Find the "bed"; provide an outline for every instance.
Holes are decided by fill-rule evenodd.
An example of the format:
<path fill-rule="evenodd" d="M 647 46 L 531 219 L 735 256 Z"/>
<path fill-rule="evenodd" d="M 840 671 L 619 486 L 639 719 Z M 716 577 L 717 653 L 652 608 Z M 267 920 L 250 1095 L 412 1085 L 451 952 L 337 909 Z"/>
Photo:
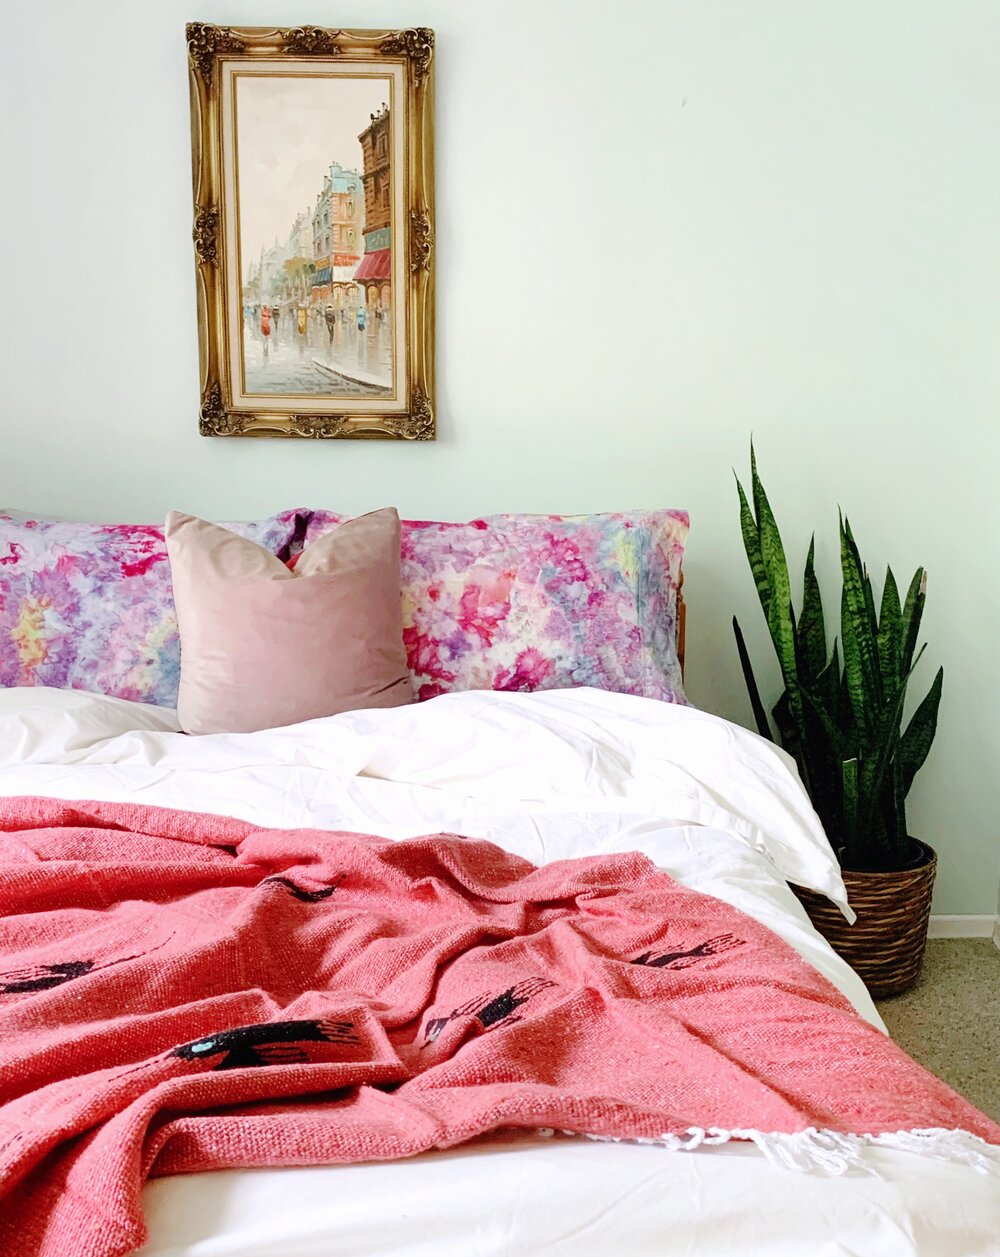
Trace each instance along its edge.
<path fill-rule="evenodd" d="M 25 849 L 46 841 L 55 817 L 113 816 L 122 842 L 155 830 L 158 814 L 236 818 L 263 831 L 365 834 L 394 845 L 427 835 L 455 835 L 546 871 L 572 861 L 639 859 L 726 921 L 738 913 L 811 981 L 810 992 L 829 991 L 864 1043 L 883 1042 L 884 1026 L 862 983 L 814 931 L 788 882 L 817 890 L 849 911 L 836 862 L 788 758 L 755 735 L 688 705 L 584 686 L 534 692 L 457 691 L 399 708 L 352 712 L 254 733 L 184 736 L 170 706 L 38 684 L 0 689 L 0 888 L 25 872 Z M 628 1253 L 643 1257 L 792 1257 L 996 1257 L 1000 1252 L 1000 1186 L 991 1125 L 955 1103 L 960 1119 L 929 1132 L 858 1140 L 790 1139 L 706 1126 L 659 1137 L 622 1138 L 580 1122 L 500 1124 L 458 1144 L 396 1159 L 174 1174 L 183 1160 L 162 1163 L 141 1188 L 142 1227 L 131 1246 L 74 1232 L 17 1234 L 9 1220 L 27 1207 L 25 1178 L 0 1213 L 0 1253 L 70 1257 L 137 1250 L 147 1257 L 327 1257 L 450 1257 Z M 46 990 L 20 968 L 8 985 L 21 1009 L 62 1007 L 101 975 L 73 971 L 74 982 Z M 336 903 L 333 883 L 317 890 L 272 873 L 279 896 Z M 425 1045 L 450 1033 L 449 1015 L 419 1022 Z M 665 958 L 648 950 L 629 964 L 654 967 Z M 0 996 L 0 1052 L 11 1025 Z M 942 1085 L 931 1097 L 944 1113 L 952 1102 Z M 892 1091 L 890 1075 L 864 1084 Z M 136 1189 L 151 1164 L 130 1171 Z M 830 1091 L 844 1090 L 834 1063 Z M 121 1184 L 101 1181 L 110 1198 Z M 268 1094 L 260 1112 L 281 1102 Z"/>
<path fill-rule="evenodd" d="M 813 931 L 784 879 L 791 873 L 836 895 L 836 873 L 800 789 L 781 755 L 752 735 L 690 708 L 595 691 L 558 691 L 534 695 L 460 694 L 404 709 L 336 717 L 267 733 L 191 739 L 177 733 L 172 711 L 79 693 L 37 688 L 0 692 L 0 795 L 138 802 L 224 813 L 268 825 L 375 831 L 397 840 L 442 829 L 491 840 L 538 863 L 592 851 L 641 850 L 684 885 L 726 901 L 767 925 L 836 985 L 873 1026 L 883 1025 L 861 983 Z M 546 1253 L 725 1254 L 993 1254 L 1000 1234 L 1000 1185 L 971 1167 L 874 1147 L 862 1172 L 796 1175 L 769 1162 L 754 1145 L 734 1142 L 694 1151 L 510 1131 L 394 1163 L 198 1174 L 154 1179 L 143 1190 L 148 1255 L 202 1257 L 211 1254 L 507 1254 Z"/>

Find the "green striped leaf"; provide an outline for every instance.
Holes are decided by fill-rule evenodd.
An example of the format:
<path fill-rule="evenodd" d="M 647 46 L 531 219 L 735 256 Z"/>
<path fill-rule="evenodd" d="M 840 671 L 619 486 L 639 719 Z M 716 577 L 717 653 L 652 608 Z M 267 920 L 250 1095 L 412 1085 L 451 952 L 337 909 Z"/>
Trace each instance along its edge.
<path fill-rule="evenodd" d="M 743 634 L 735 615 L 732 622 L 742 669 L 753 713 L 759 734 L 770 741 L 774 741 L 763 703 L 760 696 Z"/>
<path fill-rule="evenodd" d="M 791 716 L 797 725 L 801 725 L 802 703 L 798 682 L 795 649 L 795 627 L 791 601 L 791 590 L 787 564 L 779 531 L 765 491 L 754 468 L 753 477 L 754 500 L 759 504 L 757 521 L 760 534 L 761 554 L 771 595 L 767 613 L 768 625 L 787 692 Z"/>
<path fill-rule="evenodd" d="M 822 696 L 826 710 L 836 718 L 841 677 L 839 653 L 839 641 L 835 639 L 829 662 L 817 678 L 816 687 L 818 693 Z"/>
<path fill-rule="evenodd" d="M 880 660 L 878 649 L 878 622 L 872 585 L 869 573 L 866 565 L 862 564 L 863 588 L 864 592 L 866 620 L 871 641 L 874 663 L 873 673 L 876 684 L 876 691 L 879 704 L 885 701 Z M 851 542 L 860 563 L 860 556 L 852 536 Z M 849 523 L 847 531 L 850 535 Z"/>
<path fill-rule="evenodd" d="M 895 698 L 882 709 L 872 740 L 870 753 L 862 759 L 860 777 L 859 802 L 859 825 L 864 825 L 873 831 L 880 816 L 880 804 L 894 757 L 897 753 L 900 742 L 900 729 L 908 679 L 905 677 Z M 923 650 L 914 663 L 915 667 Z"/>
<path fill-rule="evenodd" d="M 921 568 L 917 569 L 911 581 L 902 611 L 902 634 L 901 673 L 905 674 L 911 671 L 913 658 L 916 647 L 926 594 L 926 585 L 927 579 L 925 569 Z"/>
<path fill-rule="evenodd" d="M 802 755 L 807 767 L 810 796 L 828 834 L 839 834 L 843 828 L 842 815 L 841 762 L 848 754 L 837 718 L 840 672 L 838 652 L 836 642 L 830 659 L 815 678 L 802 684 L 804 733 Z"/>
<path fill-rule="evenodd" d="M 769 609 L 771 594 L 762 554 L 759 529 L 750 508 L 743 486 L 737 476 L 737 483 L 740 502 L 740 514 L 741 528 L 745 549 L 755 583 L 759 599 L 766 619 Z"/>
<path fill-rule="evenodd" d="M 869 612 L 870 591 L 866 593 L 866 581 L 857 547 L 851 534 L 848 522 L 841 517 L 840 529 L 843 588 L 841 611 L 841 630 L 848 695 L 855 723 L 866 744 L 870 744 L 881 705 L 881 680 L 878 669 L 873 621 L 875 614 Z"/>
<path fill-rule="evenodd" d="M 800 728 L 792 718 L 788 691 L 784 690 L 772 708 L 772 714 L 783 748 L 796 759 L 800 766 L 800 772 L 802 767 L 802 737 Z"/>
<path fill-rule="evenodd" d="M 843 758 L 842 753 L 844 746 L 841 731 L 836 721 L 835 714 L 830 711 L 823 695 L 813 689 L 803 688 L 803 698 L 808 709 L 820 726 L 834 754 L 839 758 Z"/>
<path fill-rule="evenodd" d="M 943 668 L 939 668 L 929 691 L 912 716 L 900 741 L 898 753 L 902 788 L 904 796 L 909 791 L 916 773 L 925 761 L 935 735 L 943 683 Z"/>
<path fill-rule="evenodd" d="M 804 575 L 802 608 L 796 629 L 797 659 L 800 682 L 803 686 L 810 684 L 819 677 L 826 667 L 826 637 L 823 608 L 820 590 L 814 567 L 815 535 L 811 538 L 807 556 Z"/>
<path fill-rule="evenodd" d="M 837 697 L 837 719 L 838 727 L 842 730 L 845 740 L 856 749 L 860 742 L 860 733 L 856 726 L 848 692 L 847 673 L 845 665 L 841 673 Z"/>
<path fill-rule="evenodd" d="M 903 784 L 900 756 L 897 747 L 897 753 L 893 758 L 891 774 L 891 793 L 886 810 L 887 823 L 892 823 L 897 863 L 904 863 L 909 845 L 906 816 L 905 801 L 906 789 Z"/>
<path fill-rule="evenodd" d="M 754 444 L 751 438 L 750 452 L 751 456 L 751 482 L 755 515 L 759 523 L 762 515 L 762 500 L 765 496 L 762 483 L 758 474 Z"/>
<path fill-rule="evenodd" d="M 814 807 L 822 822 L 825 832 L 830 835 L 839 834 L 842 829 L 842 796 L 840 778 L 840 762 L 843 757 L 839 751 L 837 734 L 816 710 L 822 711 L 822 706 L 815 703 L 815 697 L 804 691 L 804 735 L 801 751 L 805 769 L 803 780 L 808 782 L 807 788 Z"/>
<path fill-rule="evenodd" d="M 866 565 L 862 564 L 862 581 L 864 596 L 866 617 L 875 647 L 875 655 L 877 663 L 877 633 L 878 623 L 872 586 L 869 573 Z M 851 537 L 851 542 L 856 554 L 858 548 Z M 858 558 L 860 563 L 860 554 Z"/>
<path fill-rule="evenodd" d="M 888 699 L 895 696 L 903 674 L 902 667 L 903 622 L 898 590 L 891 568 L 887 567 L 880 609 L 878 629 L 878 655 L 882 678 L 883 695 Z"/>

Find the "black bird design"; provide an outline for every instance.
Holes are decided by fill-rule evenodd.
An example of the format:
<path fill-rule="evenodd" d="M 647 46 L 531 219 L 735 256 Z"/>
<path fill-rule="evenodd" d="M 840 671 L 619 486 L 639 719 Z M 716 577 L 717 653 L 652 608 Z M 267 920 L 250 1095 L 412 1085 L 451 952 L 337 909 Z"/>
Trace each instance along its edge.
<path fill-rule="evenodd" d="M 690 966 L 705 958 L 722 953 L 742 945 L 745 941 L 736 938 L 731 934 L 722 934 L 703 942 L 688 950 L 664 953 L 658 956 L 652 951 L 648 951 L 630 963 L 652 967 L 674 969 L 682 969 Z"/>
<path fill-rule="evenodd" d="M 0 973 L 0 996 L 38 992 L 52 989 L 74 979 L 146 956 L 160 949 L 173 939 L 173 933 L 148 951 L 113 959 L 102 964 L 93 959 L 80 959 L 50 964 L 41 964 Z"/>
<path fill-rule="evenodd" d="M 326 899 L 333 895 L 339 887 L 342 880 L 342 875 L 338 875 L 333 884 L 318 890 L 308 890 L 299 886 L 286 876 L 276 875 L 265 879 L 260 885 L 274 884 L 282 886 L 297 900 L 308 903 L 316 903 Z"/>
<path fill-rule="evenodd" d="M 511 986 L 494 998 L 482 993 L 453 1009 L 446 1016 L 428 1019 L 424 1033 L 424 1047 L 435 1041 L 450 1022 L 460 1018 L 474 1015 L 485 1029 L 496 1026 L 512 1024 L 521 1019 L 513 1014 L 535 994 L 555 984 L 550 981 L 539 977 L 531 977 Z"/>
<path fill-rule="evenodd" d="M 41 965 L 10 971 L 0 974 L 0 995 L 27 993 L 51 989 L 73 979 L 80 977 L 94 969 L 94 960 L 78 960 L 48 965 Z"/>
<path fill-rule="evenodd" d="M 283 1022 L 263 1023 L 232 1028 L 179 1046 L 170 1053 L 175 1057 L 189 1061 L 210 1060 L 215 1057 L 222 1057 L 212 1068 L 216 1070 L 305 1062 L 311 1059 L 301 1043 L 316 1042 L 350 1045 L 360 1043 L 360 1038 L 353 1022 L 332 1020 L 291 1020 Z"/>

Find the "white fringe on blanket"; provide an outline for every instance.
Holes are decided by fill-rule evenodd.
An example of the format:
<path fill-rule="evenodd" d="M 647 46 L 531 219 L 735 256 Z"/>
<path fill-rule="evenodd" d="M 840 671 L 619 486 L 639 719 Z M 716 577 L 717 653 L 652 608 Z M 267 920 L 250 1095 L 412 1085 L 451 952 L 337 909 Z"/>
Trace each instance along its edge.
<path fill-rule="evenodd" d="M 872 1135 L 845 1134 L 811 1127 L 796 1133 L 762 1132 L 757 1130 L 689 1127 L 683 1135 L 664 1134 L 658 1138 L 621 1139 L 617 1137 L 587 1134 L 586 1138 L 604 1142 L 620 1142 L 656 1145 L 679 1151 L 692 1151 L 702 1146 L 716 1146 L 736 1140 L 751 1141 L 773 1165 L 800 1172 L 841 1175 L 853 1170 L 878 1175 L 877 1170 L 865 1161 L 864 1151 L 870 1145 L 911 1153 L 970 1167 L 982 1174 L 1000 1174 L 1000 1149 L 965 1131 L 931 1128 Z M 536 1131 L 542 1137 L 556 1134 L 551 1127 Z M 579 1132 L 563 1131 L 567 1136 Z"/>

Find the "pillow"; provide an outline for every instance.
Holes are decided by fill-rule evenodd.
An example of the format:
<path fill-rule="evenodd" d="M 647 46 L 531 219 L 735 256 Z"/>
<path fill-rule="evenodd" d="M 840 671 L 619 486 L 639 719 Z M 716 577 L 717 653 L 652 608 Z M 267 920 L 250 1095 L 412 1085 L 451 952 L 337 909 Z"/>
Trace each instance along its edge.
<path fill-rule="evenodd" d="M 404 641 L 418 699 L 427 699 L 443 692 L 482 689 L 525 691 L 584 686 L 685 703 L 676 648 L 677 590 L 689 519 L 684 511 L 663 510 L 581 516 L 499 515 L 463 523 L 402 521 L 402 569 Z M 307 547 L 343 524 L 343 515 L 313 511 L 304 538 Z"/>
<path fill-rule="evenodd" d="M 42 519 L 10 511 L 0 511 L 0 686 L 49 686 L 92 691 L 123 699 L 171 707 L 176 704 L 179 669 L 179 644 L 163 528 L 157 525 L 97 524 Z M 256 523 L 224 525 L 229 529 L 256 542 L 276 556 L 287 555 L 296 532 L 305 528 L 306 516 L 291 509 Z"/>
<path fill-rule="evenodd" d="M 181 642 L 181 668 L 177 719 L 188 733 L 251 732 L 363 708 L 399 706 L 413 701 L 403 642 L 400 597 L 400 527 L 397 512 L 386 508 L 347 522 L 301 554 L 294 571 L 266 549 L 216 525 L 175 511 L 168 515 L 165 528 Z"/>

